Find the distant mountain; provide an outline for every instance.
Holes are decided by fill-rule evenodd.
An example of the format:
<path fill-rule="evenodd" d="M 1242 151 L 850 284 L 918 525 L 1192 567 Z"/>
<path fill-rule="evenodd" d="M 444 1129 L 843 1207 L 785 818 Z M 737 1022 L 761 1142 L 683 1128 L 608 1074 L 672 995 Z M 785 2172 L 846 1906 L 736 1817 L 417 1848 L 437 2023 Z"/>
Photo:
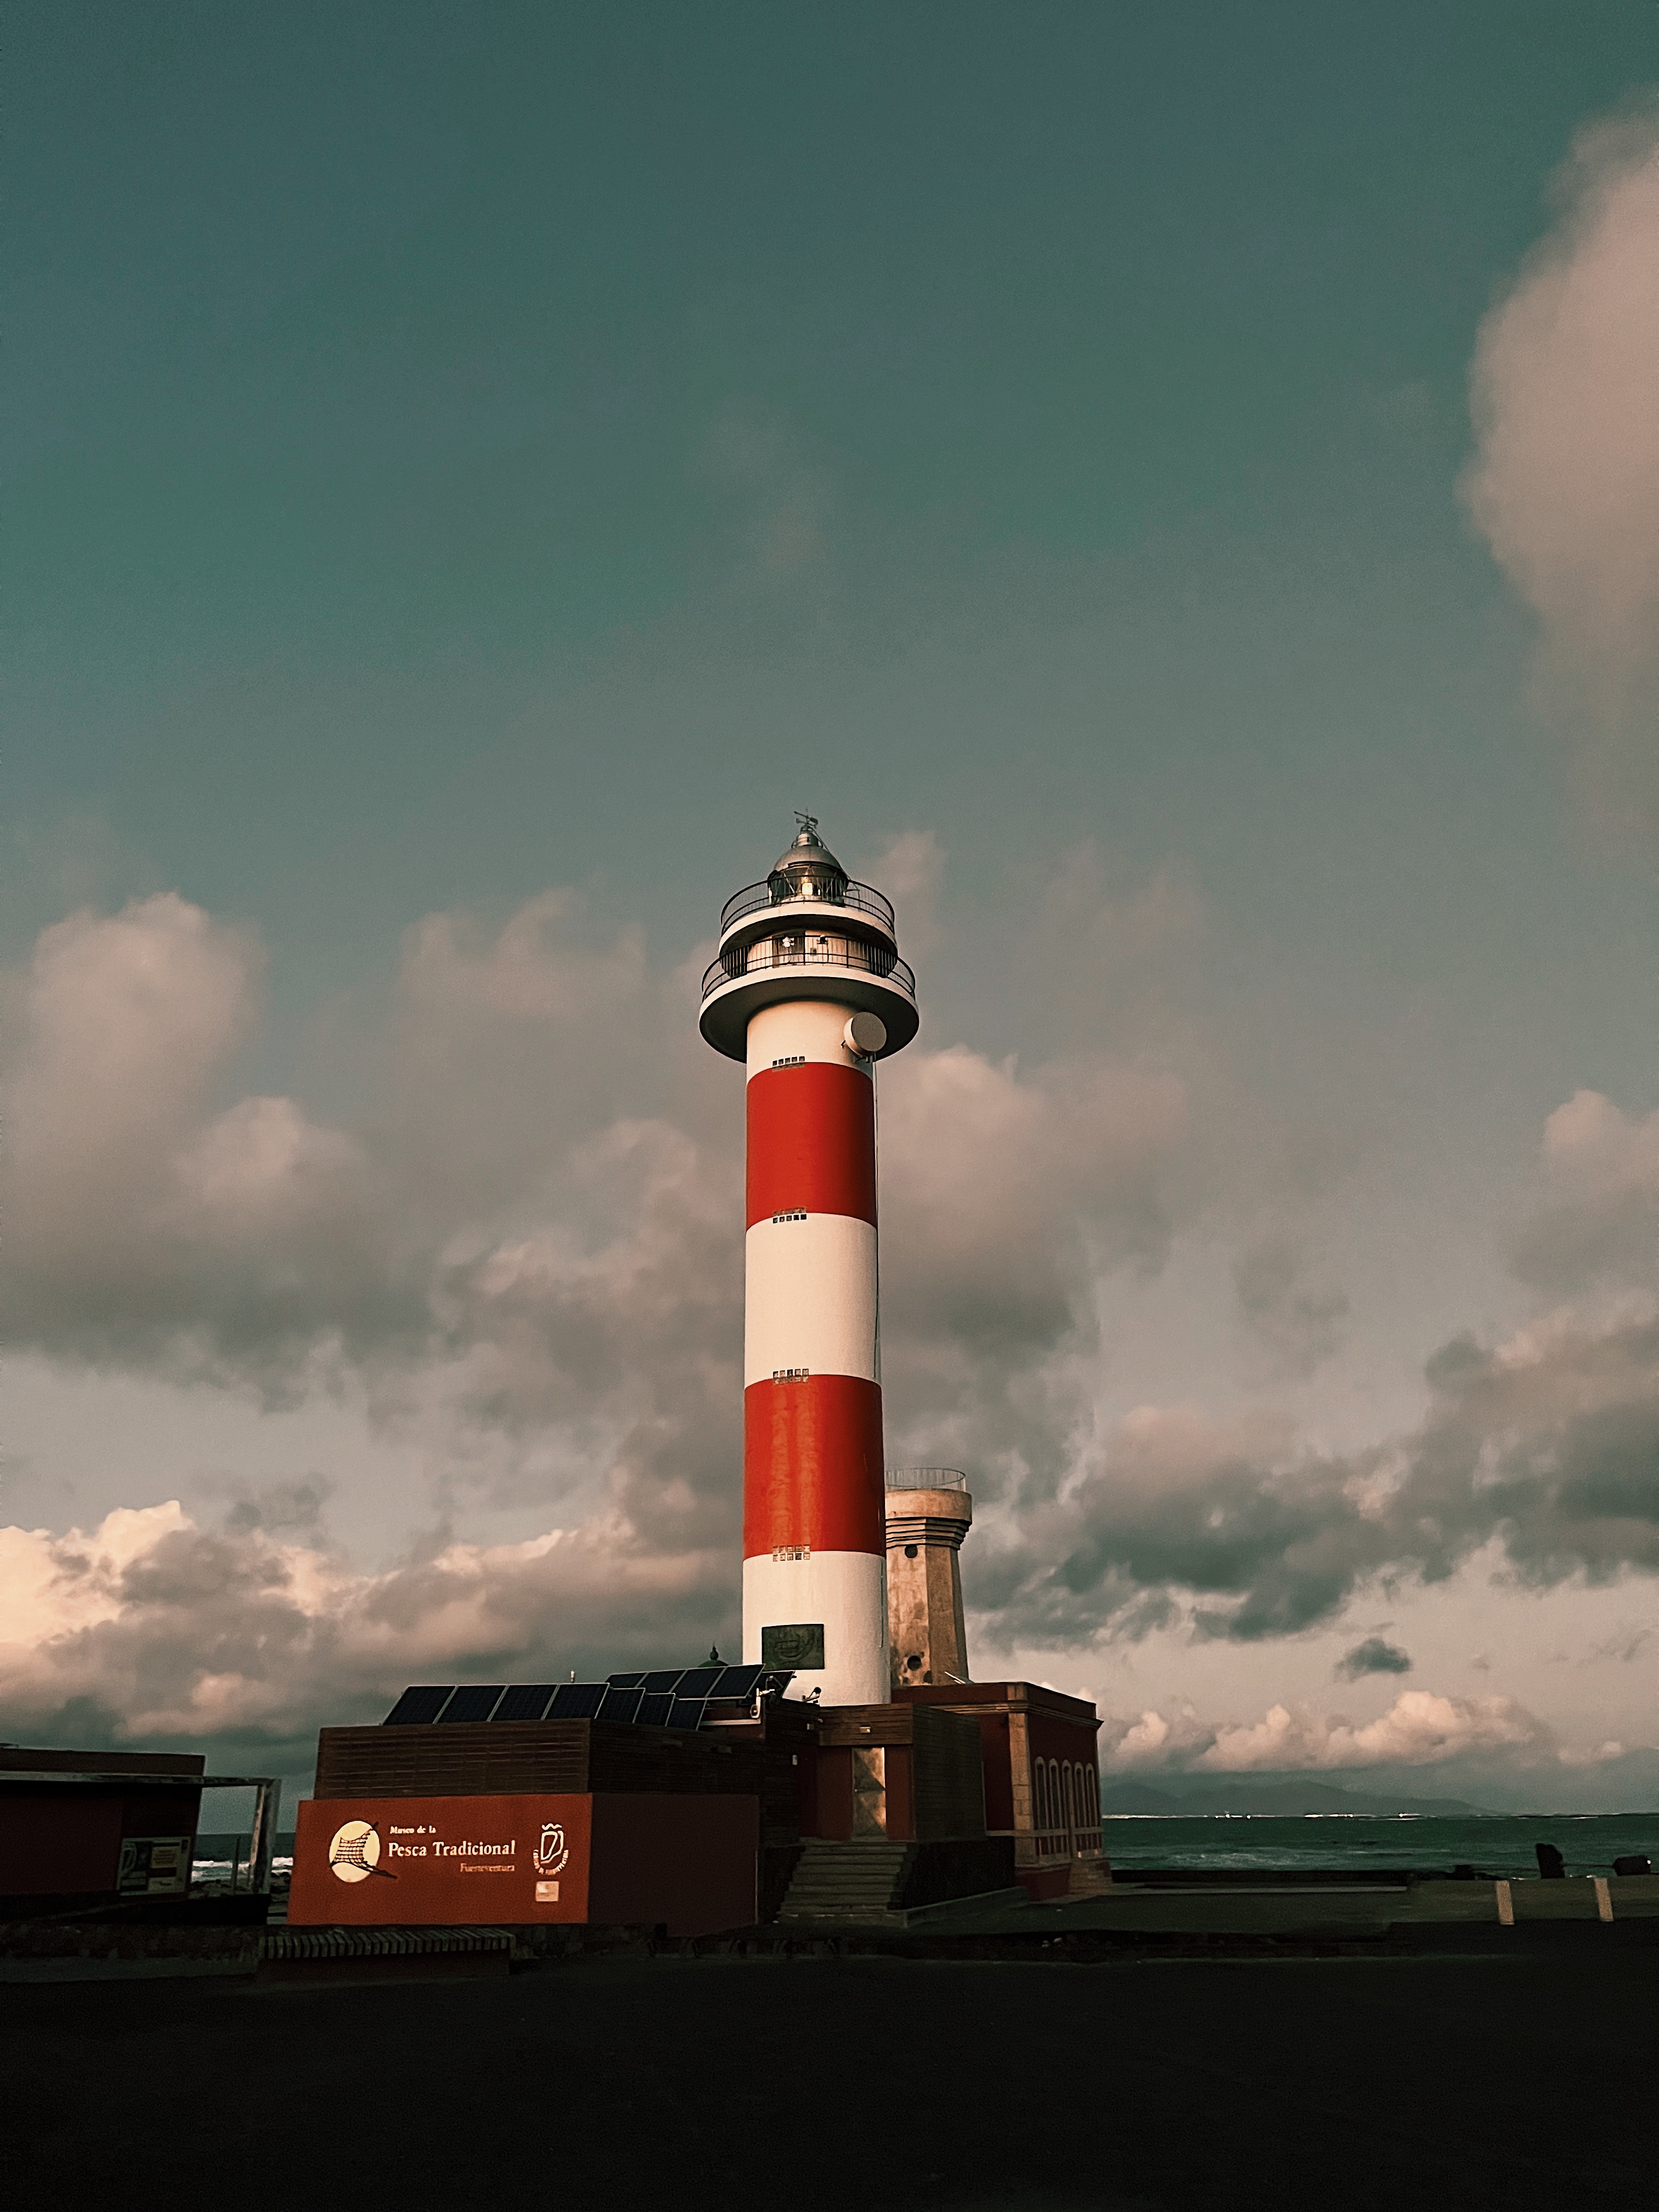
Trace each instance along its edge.
<path fill-rule="evenodd" d="M 1103 1786 L 1105 1816 L 1115 1814 L 1210 1815 L 1225 1814 L 1292 1816 L 1326 1814 L 1389 1815 L 1404 1814 L 1449 1816 L 1469 1815 L 1483 1809 L 1460 1799 L 1449 1798 L 1425 1799 L 1394 1793 L 1374 1793 L 1310 1781 L 1256 1782 L 1223 1777 L 1196 1782 L 1183 1778 L 1178 1790 L 1108 1778 Z"/>

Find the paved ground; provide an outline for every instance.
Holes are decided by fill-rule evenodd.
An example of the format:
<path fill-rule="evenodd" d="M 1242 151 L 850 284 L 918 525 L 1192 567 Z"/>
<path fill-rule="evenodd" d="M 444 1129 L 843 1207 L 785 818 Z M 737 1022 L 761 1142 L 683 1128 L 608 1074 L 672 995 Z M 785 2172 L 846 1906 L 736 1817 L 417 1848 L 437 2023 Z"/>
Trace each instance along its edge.
<path fill-rule="evenodd" d="M 1444 1930 L 1449 1942 L 1462 1942 L 1464 1932 L 1500 1928 L 1502 1904 L 1506 1904 L 1516 1928 L 1562 1921 L 1595 1923 L 1604 1910 L 1618 1923 L 1659 1921 L 1659 1876 L 1615 1879 L 1597 1887 L 1592 1880 L 1490 1881 L 1424 1881 L 1405 1887 L 1374 1884 L 1284 1886 L 1265 1875 L 1260 1883 L 1137 1887 L 1128 1878 L 1109 1897 L 975 1913 L 973 1923 L 988 1933 L 1028 1936 L 1038 1923 L 1058 1933 L 1206 1934 L 1343 1941 L 1386 1937 L 1391 1932 Z M 956 1919 L 939 1915 L 927 1924 L 940 1930 L 957 1924 Z"/>
<path fill-rule="evenodd" d="M 9 1987 L 0 1992 L 0 2061 L 7 2177 L 19 2203 L 358 2208 L 721 2208 L 723 2212 L 1029 2208 L 1034 2212 L 1172 2212 L 1177 2208 L 1453 2208 L 1467 2212 L 1650 2204 L 1658 1951 L 1650 1925 L 1608 1929 L 1556 1926 L 1492 1958 L 1078 1966 L 884 1960 L 587 1959 L 490 1981 L 264 1990 L 224 1979 Z"/>

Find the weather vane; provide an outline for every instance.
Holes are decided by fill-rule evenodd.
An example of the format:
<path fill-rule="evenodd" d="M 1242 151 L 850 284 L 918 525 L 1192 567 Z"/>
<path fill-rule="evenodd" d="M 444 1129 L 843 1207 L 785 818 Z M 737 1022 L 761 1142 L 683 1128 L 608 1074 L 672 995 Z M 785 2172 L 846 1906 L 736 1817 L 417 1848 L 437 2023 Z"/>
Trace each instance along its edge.
<path fill-rule="evenodd" d="M 795 818 L 801 831 L 810 836 L 816 838 L 818 824 L 817 817 L 795 809 Z"/>

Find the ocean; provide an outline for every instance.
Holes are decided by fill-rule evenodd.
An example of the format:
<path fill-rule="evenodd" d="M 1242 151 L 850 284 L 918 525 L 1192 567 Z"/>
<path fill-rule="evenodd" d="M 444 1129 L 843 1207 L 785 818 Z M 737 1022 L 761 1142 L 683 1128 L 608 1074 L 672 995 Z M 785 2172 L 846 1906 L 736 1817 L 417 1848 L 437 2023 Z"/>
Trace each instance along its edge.
<path fill-rule="evenodd" d="M 1547 1841 L 1562 1852 L 1569 1875 L 1608 1874 L 1614 1857 L 1646 1854 L 1659 1871 L 1659 1811 L 1622 1814 L 1402 1815 L 1312 1814 L 1108 1815 L 1103 1821 L 1103 1845 L 1115 1869 L 1334 1871 L 1354 1874 L 1393 1869 L 1448 1874 L 1461 1863 L 1493 1879 L 1537 1875 L 1536 1844 Z"/>

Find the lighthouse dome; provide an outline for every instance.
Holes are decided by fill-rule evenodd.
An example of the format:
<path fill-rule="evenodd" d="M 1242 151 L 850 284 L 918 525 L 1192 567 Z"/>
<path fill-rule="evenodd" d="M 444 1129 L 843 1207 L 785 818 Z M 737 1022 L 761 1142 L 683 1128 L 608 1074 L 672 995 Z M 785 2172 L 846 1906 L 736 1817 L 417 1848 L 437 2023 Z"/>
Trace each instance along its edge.
<path fill-rule="evenodd" d="M 817 899 L 839 904 L 844 898 L 848 880 L 847 872 L 817 836 L 817 823 L 811 816 L 797 816 L 801 826 L 796 839 L 775 863 L 768 878 L 768 890 L 774 903 L 797 898 Z"/>

